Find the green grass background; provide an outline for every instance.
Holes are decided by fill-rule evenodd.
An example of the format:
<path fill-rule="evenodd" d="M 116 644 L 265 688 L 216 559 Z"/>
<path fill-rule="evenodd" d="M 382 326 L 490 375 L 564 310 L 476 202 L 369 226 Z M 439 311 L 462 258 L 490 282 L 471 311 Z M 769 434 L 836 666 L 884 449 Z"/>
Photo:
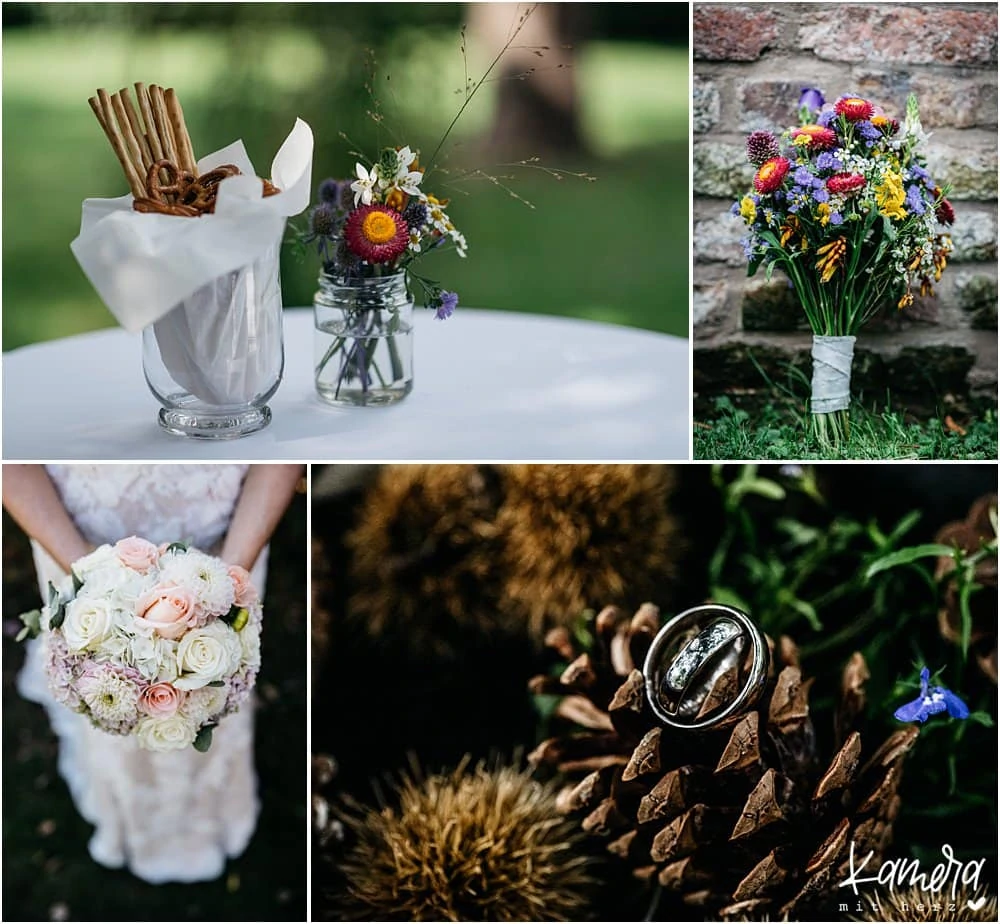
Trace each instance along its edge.
<path fill-rule="evenodd" d="M 86 102 L 99 85 L 113 91 L 138 79 L 177 87 L 198 153 L 204 154 L 242 136 L 258 171 L 263 174 L 297 114 L 309 121 L 315 131 L 314 186 L 323 176 L 348 173 L 354 163 L 340 130 L 368 147 L 377 141 L 362 88 L 364 39 L 331 12 L 328 29 L 296 27 L 282 21 L 229 28 L 133 30 L 124 25 L 101 23 L 6 29 L 3 36 L 3 349 L 113 325 L 113 320 L 75 262 L 68 245 L 78 232 L 82 198 L 116 196 L 126 191 L 120 169 Z M 599 176 L 593 184 L 524 170 L 513 186 L 537 207 L 532 210 L 485 183 L 469 197 L 453 195 L 450 213 L 471 244 L 468 260 L 434 254 L 423 264 L 427 272 L 460 294 L 461 305 L 583 317 L 687 336 L 688 323 L 687 49 L 623 41 L 590 41 L 578 46 L 576 73 L 586 154 L 545 162 Z M 457 109 L 463 69 L 457 28 L 433 24 L 395 30 L 378 53 L 387 74 L 386 123 L 396 125 L 402 141 L 430 151 Z M 495 103 L 495 84 L 486 84 L 459 124 L 452 163 L 489 167 L 490 153 L 481 142 Z M 318 268 L 315 259 L 298 262 L 289 251 L 282 262 L 285 305 L 310 304 Z M 469 47 L 470 73 L 480 73 L 488 49 Z"/>

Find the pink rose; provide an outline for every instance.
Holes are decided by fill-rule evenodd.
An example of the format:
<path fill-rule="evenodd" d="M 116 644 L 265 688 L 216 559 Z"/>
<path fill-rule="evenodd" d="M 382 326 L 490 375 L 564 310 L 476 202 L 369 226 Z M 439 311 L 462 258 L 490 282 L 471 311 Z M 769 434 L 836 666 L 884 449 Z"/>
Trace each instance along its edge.
<path fill-rule="evenodd" d="M 148 715 L 161 717 L 173 715 L 178 709 L 182 701 L 184 694 L 169 683 L 160 682 L 148 686 L 140 695 L 138 704 L 140 709 Z"/>
<path fill-rule="evenodd" d="M 159 551 L 153 543 L 135 536 L 131 536 L 116 542 L 115 550 L 120 561 L 124 566 L 140 573 L 146 573 L 157 564 Z"/>
<path fill-rule="evenodd" d="M 194 595 L 185 587 L 158 585 L 138 599 L 136 623 L 151 627 L 160 636 L 168 639 L 177 640 L 183 635 L 189 626 L 194 613 L 196 602 Z"/>
<path fill-rule="evenodd" d="M 228 571 L 233 583 L 234 592 L 236 605 L 242 607 L 250 606 L 258 602 L 258 592 L 252 583 L 250 573 L 240 566 L 229 566 Z"/>

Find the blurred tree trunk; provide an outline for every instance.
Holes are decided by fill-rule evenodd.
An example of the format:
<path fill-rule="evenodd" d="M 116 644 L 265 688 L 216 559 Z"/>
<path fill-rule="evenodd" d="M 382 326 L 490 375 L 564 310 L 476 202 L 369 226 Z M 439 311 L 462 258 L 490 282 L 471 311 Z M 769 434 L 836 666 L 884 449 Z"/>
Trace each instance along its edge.
<path fill-rule="evenodd" d="M 583 148 L 579 125 L 578 96 L 574 71 L 575 51 L 571 46 L 583 34 L 586 14 L 583 3 L 539 3 L 495 72 L 498 82 L 498 104 L 488 143 L 500 154 L 523 157 L 542 152 L 575 152 Z M 494 54 L 503 46 L 526 7 L 522 4 L 499 2 L 469 4 L 469 37 L 476 45 Z M 533 68 L 533 72 L 522 79 L 518 77 Z"/>

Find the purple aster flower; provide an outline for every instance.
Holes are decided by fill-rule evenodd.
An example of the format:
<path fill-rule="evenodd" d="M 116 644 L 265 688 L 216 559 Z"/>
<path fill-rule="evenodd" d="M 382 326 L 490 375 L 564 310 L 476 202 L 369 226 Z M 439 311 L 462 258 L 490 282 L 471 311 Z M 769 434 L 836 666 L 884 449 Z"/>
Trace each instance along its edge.
<path fill-rule="evenodd" d="M 912 164 L 909 169 L 912 177 L 921 181 L 927 188 L 932 189 L 934 188 L 935 184 L 928 171 L 918 164 Z"/>
<path fill-rule="evenodd" d="M 730 209 L 730 214 L 737 217 L 740 213 L 740 202 L 736 200 L 732 205 Z"/>
<path fill-rule="evenodd" d="M 820 203 L 827 202 L 829 199 L 829 192 L 822 186 L 813 190 L 813 198 L 815 202 Z"/>
<path fill-rule="evenodd" d="M 823 171 L 838 171 L 842 169 L 842 162 L 831 152 L 824 151 L 817 156 L 815 164 L 818 170 Z"/>
<path fill-rule="evenodd" d="M 753 247 L 751 239 L 752 238 L 746 237 L 739 239 L 744 253 L 745 258 L 749 260 L 753 254 Z"/>
<path fill-rule="evenodd" d="M 905 722 L 924 722 L 929 716 L 943 712 L 956 719 L 966 720 L 970 713 L 967 705 L 955 694 L 940 685 L 929 686 L 930 674 L 928 667 L 923 667 L 920 673 L 921 693 L 917 698 L 894 711 L 895 719 Z"/>
<path fill-rule="evenodd" d="M 842 215 L 838 212 L 835 211 L 830 214 L 830 224 L 837 226 L 841 225 L 843 223 L 843 219 Z"/>
<path fill-rule="evenodd" d="M 458 304 L 458 294 L 454 292 L 442 291 L 435 315 L 435 319 L 444 320 L 452 316 Z"/>
<path fill-rule="evenodd" d="M 822 111 L 817 118 L 817 123 L 823 127 L 829 128 L 832 123 L 836 120 L 836 113 L 832 108 Z"/>
<path fill-rule="evenodd" d="M 820 110 L 825 104 L 825 99 L 821 91 L 817 88 L 807 87 L 802 87 L 799 102 L 799 109 L 805 108 L 812 112 Z"/>
<path fill-rule="evenodd" d="M 910 185 L 907 189 L 905 203 L 908 209 L 916 214 L 921 215 L 925 213 L 926 209 L 926 205 L 921 194 L 920 187 L 916 185 Z"/>

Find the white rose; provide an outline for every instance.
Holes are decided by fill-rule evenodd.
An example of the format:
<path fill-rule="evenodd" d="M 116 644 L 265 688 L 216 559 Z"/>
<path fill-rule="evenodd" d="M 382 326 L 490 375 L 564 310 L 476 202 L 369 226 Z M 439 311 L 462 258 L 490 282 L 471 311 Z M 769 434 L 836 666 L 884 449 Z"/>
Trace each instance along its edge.
<path fill-rule="evenodd" d="M 188 692 L 181 706 L 181 712 L 187 716 L 199 727 L 212 719 L 216 718 L 225 708 L 229 692 L 227 687 L 205 687 Z"/>
<path fill-rule="evenodd" d="M 241 656 L 243 664 L 256 670 L 260 668 L 261 661 L 260 650 L 260 628 L 252 622 L 246 625 L 239 633 L 239 638 L 241 645 Z"/>
<path fill-rule="evenodd" d="M 114 623 L 113 613 L 106 600 L 101 599 L 79 598 L 66 605 L 65 616 L 61 629 L 70 651 L 77 652 L 89 649 L 93 650 L 109 635 Z"/>
<path fill-rule="evenodd" d="M 146 750 L 161 752 L 186 748 L 193 743 L 197 733 L 197 727 L 191 719 L 178 712 L 168 716 L 148 716 L 141 719 L 136 726 L 134 733 L 140 747 Z"/>
<path fill-rule="evenodd" d="M 113 546 L 109 545 L 103 545 L 87 555 L 80 558 L 72 564 L 72 570 L 82 580 L 86 581 L 90 574 L 110 568 L 119 568 L 120 564 L 117 554 Z"/>
<path fill-rule="evenodd" d="M 236 633 L 222 621 L 216 621 L 202 628 L 188 631 L 178 644 L 177 658 L 180 675 L 174 684 L 178 689 L 191 690 L 201 688 L 212 682 L 225 679 L 238 669 L 242 652 L 240 642 Z"/>

